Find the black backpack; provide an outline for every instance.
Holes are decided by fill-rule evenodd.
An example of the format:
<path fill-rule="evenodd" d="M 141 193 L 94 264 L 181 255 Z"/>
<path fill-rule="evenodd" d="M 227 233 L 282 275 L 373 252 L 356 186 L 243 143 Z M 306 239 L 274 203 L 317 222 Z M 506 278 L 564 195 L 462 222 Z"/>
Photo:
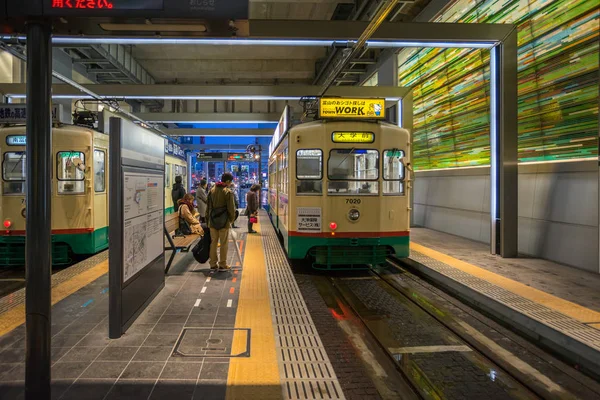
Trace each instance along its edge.
<path fill-rule="evenodd" d="M 228 221 L 228 212 L 227 205 L 220 207 L 212 207 L 212 197 L 209 193 L 208 199 L 211 209 L 210 216 L 209 214 L 210 223 L 211 227 L 217 230 L 226 228 Z"/>
<path fill-rule="evenodd" d="M 209 258 L 211 239 L 210 230 L 205 224 L 201 224 L 204 231 L 204 236 L 200 240 L 194 247 L 192 251 L 193 256 L 197 262 L 202 263 L 200 264 L 207 262 Z"/>

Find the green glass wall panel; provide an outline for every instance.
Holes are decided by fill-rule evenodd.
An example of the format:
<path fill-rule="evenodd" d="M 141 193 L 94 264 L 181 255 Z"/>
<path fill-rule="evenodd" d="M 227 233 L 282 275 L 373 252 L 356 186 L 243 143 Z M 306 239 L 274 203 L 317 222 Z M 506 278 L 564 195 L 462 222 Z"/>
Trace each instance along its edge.
<path fill-rule="evenodd" d="M 526 0 L 484 1 L 457 0 L 445 8 L 435 22 L 514 23 L 518 25 L 518 108 L 519 158 L 521 162 L 598 157 L 598 91 L 600 0 Z M 489 51 L 464 49 L 407 49 L 399 53 L 399 85 L 413 87 L 414 103 L 414 164 L 417 169 L 446 168 L 489 164 Z"/>

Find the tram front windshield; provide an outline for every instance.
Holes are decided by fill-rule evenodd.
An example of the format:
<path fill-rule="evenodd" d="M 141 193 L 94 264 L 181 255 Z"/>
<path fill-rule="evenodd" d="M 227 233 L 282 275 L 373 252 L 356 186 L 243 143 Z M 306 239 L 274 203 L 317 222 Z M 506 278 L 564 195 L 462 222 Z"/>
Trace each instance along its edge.
<path fill-rule="evenodd" d="M 379 175 L 379 151 L 372 149 L 331 149 L 328 163 L 328 193 L 331 195 L 345 195 L 349 194 L 358 195 L 377 195 L 379 191 L 379 185 L 378 181 Z"/>

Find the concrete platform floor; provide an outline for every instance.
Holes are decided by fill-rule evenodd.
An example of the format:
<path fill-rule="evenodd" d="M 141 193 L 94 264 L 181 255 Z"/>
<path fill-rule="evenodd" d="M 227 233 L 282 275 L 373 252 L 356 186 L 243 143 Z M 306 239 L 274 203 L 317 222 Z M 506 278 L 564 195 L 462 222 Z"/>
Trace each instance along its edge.
<path fill-rule="evenodd" d="M 417 243 L 492 272 L 553 295 L 591 309 L 600 312 L 600 274 L 597 274 L 546 260 L 525 257 L 513 259 L 503 258 L 489 254 L 489 245 L 452 235 L 424 228 L 411 228 L 411 241 Z"/>

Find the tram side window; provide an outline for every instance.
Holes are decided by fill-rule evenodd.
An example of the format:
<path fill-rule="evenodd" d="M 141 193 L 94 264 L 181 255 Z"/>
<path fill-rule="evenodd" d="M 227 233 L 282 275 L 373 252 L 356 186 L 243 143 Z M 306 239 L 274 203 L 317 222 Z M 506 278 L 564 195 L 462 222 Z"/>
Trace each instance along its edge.
<path fill-rule="evenodd" d="M 100 150 L 94 150 L 94 186 L 95 192 L 105 192 L 105 152 Z"/>
<path fill-rule="evenodd" d="M 322 179 L 323 175 L 322 171 L 323 159 L 323 152 L 319 149 L 301 149 L 296 151 L 296 194 L 322 194 Z"/>
<path fill-rule="evenodd" d="M 2 165 L 3 189 L 3 195 L 18 194 L 24 194 L 26 186 L 25 184 L 26 172 L 26 156 L 25 152 L 5 152 Z"/>
<path fill-rule="evenodd" d="M 405 195 L 404 183 L 405 173 L 405 168 L 402 160 L 405 154 L 404 151 L 396 149 L 391 149 L 387 150 L 384 150 L 383 165 L 383 194 Z"/>
<path fill-rule="evenodd" d="M 63 151 L 57 153 L 57 159 L 58 194 L 75 194 L 84 193 L 85 189 L 85 156 L 83 152 L 69 151 Z"/>
<path fill-rule="evenodd" d="M 350 194 L 359 195 L 377 195 L 379 192 L 379 151 L 372 149 L 353 149 L 331 149 L 328 163 L 328 194 L 333 195 L 346 195 Z"/>

